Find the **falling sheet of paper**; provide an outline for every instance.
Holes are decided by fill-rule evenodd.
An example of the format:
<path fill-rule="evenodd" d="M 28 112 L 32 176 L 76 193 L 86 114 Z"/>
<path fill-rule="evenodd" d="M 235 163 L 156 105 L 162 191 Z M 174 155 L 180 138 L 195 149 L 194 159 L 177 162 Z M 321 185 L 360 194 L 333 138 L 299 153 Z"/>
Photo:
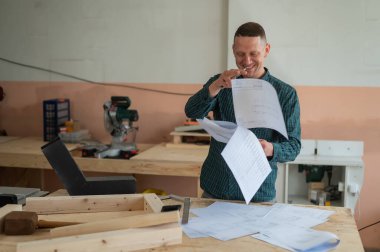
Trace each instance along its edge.
<path fill-rule="evenodd" d="M 232 82 L 233 101 L 235 114 L 237 125 L 247 128 L 269 128 L 277 131 L 287 139 L 288 137 L 283 115 L 276 91 L 272 85 L 268 82 L 260 79 L 234 79 Z"/>
<path fill-rule="evenodd" d="M 222 152 L 222 155 L 232 172 L 243 194 L 243 195 L 247 205 L 271 171 L 271 168 L 260 143 L 256 136 L 250 131 L 242 127 L 238 126 L 233 135 Z"/>
<path fill-rule="evenodd" d="M 237 127 L 238 126 L 234 123 L 226 121 L 218 121 L 210 120 L 205 117 L 205 118 L 201 119 L 197 119 L 197 120 L 202 128 L 208 132 L 214 139 L 220 142 L 227 143 L 234 133 Z"/>

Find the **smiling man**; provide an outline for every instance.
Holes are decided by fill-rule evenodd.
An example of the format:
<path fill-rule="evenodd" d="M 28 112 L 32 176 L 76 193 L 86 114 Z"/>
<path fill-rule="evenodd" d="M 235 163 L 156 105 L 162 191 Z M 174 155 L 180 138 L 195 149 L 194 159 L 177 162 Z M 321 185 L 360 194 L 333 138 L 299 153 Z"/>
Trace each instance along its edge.
<path fill-rule="evenodd" d="M 231 84 L 231 80 L 235 78 L 252 78 L 265 80 L 271 84 L 276 90 L 282 110 L 289 139 L 284 138 L 281 134 L 274 130 L 266 128 L 254 128 L 250 129 L 258 138 L 271 166 L 272 170 L 253 198 L 253 202 L 262 202 L 275 201 L 276 190 L 275 183 L 277 176 L 277 162 L 285 162 L 294 160 L 298 154 L 301 147 L 300 108 L 297 94 L 294 88 L 271 75 L 268 69 L 264 67 L 264 62 L 270 51 L 270 45 L 267 41 L 264 29 L 259 23 L 249 22 L 240 26 L 235 33 L 232 50 L 236 61 L 237 69 L 230 69 L 214 76 L 197 93 L 190 97 L 185 107 L 185 112 L 188 118 L 204 118 L 211 110 L 215 120 L 229 121 L 236 123 L 233 104 Z M 203 197 L 231 200 L 244 200 L 242 193 L 231 171 L 221 155 L 225 145 L 212 138 L 208 155 L 203 165 L 201 173 L 201 187 L 204 191 Z"/>

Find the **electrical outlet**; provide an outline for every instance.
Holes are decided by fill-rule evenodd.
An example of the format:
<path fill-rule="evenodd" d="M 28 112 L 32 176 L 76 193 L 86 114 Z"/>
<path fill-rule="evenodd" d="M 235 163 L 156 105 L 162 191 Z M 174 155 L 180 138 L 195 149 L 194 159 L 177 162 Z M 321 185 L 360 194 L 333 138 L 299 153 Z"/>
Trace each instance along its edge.
<path fill-rule="evenodd" d="M 349 184 L 347 189 L 348 191 L 349 192 L 353 194 L 355 194 L 359 193 L 359 185 L 357 184 Z"/>

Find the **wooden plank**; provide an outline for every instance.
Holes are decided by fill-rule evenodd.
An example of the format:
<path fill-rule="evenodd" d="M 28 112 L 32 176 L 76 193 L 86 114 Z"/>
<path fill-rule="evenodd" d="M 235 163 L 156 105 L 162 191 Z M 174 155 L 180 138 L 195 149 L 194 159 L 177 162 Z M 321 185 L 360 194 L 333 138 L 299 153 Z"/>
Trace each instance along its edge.
<path fill-rule="evenodd" d="M 206 145 L 187 143 L 167 143 L 166 142 L 165 147 L 170 148 L 191 149 L 205 149 L 209 150 L 209 147 L 211 146 L 204 144 Z"/>
<path fill-rule="evenodd" d="M 210 138 L 210 135 L 207 133 L 191 132 L 174 132 L 176 131 L 172 132 L 171 131 L 170 135 L 175 136 L 194 136 L 201 137 Z"/>
<path fill-rule="evenodd" d="M 165 147 L 165 143 L 160 145 L 157 145 L 136 156 L 131 159 L 136 160 L 145 160 L 168 161 L 177 161 L 181 160 L 183 162 L 197 162 L 201 165 L 206 158 L 208 153 L 208 149 L 198 148 L 191 149 L 191 148 L 187 149 L 183 148 L 173 148 Z"/>
<path fill-rule="evenodd" d="M 16 252 L 45 252 L 58 251 L 62 252 L 85 251 L 131 251 L 171 245 L 182 243 L 182 230 L 178 223 L 173 223 L 154 227 L 119 230 L 74 236 L 63 237 L 25 242 L 21 242 L 17 244 Z"/>
<path fill-rule="evenodd" d="M 8 204 L 0 208 L 0 233 L 3 233 L 3 226 L 4 216 L 13 211 L 21 211 L 22 209 L 22 205 L 16 204 Z"/>
<path fill-rule="evenodd" d="M 152 212 L 157 213 L 161 212 L 163 204 L 161 200 L 158 198 L 156 194 L 144 194 L 144 210 L 147 212 Z"/>
<path fill-rule="evenodd" d="M 162 152 L 156 153 L 156 146 L 132 157 L 130 160 L 112 159 L 77 158 L 75 160 L 80 168 L 84 171 L 105 172 L 122 173 L 155 175 L 168 176 L 181 176 L 198 177 L 200 173 L 202 162 L 206 158 L 207 152 L 204 157 L 202 157 L 202 153 L 182 153 L 178 149 L 176 154 L 171 152 L 171 149 L 165 148 L 158 150 Z M 155 155 L 150 156 L 153 152 Z"/>
<path fill-rule="evenodd" d="M 23 210 L 36 212 L 39 214 L 62 213 L 96 212 L 125 211 L 144 210 L 144 197 L 140 194 L 121 194 L 119 195 L 98 195 L 76 196 L 67 196 L 45 197 L 28 197 L 26 200 L 26 204 Z"/>
<path fill-rule="evenodd" d="M 180 149 L 175 150 L 159 145 L 164 148 L 157 148 L 143 145 L 142 149 L 148 148 L 146 151 L 142 151 L 137 155 L 128 160 L 116 159 L 101 159 L 74 157 L 74 159 L 82 171 L 119 173 L 126 174 L 143 174 L 167 176 L 181 176 L 198 177 L 200 174 L 201 166 L 207 155 L 207 149 L 203 153 L 198 150 L 191 151 L 187 150 L 182 153 Z M 52 169 L 50 165 L 42 153 L 40 148 L 45 142 L 38 138 L 24 138 L 16 139 L 6 143 L 0 144 L 0 166 L 7 167 L 17 167 L 37 169 Z M 77 147 L 77 145 L 69 146 L 69 149 Z"/>
<path fill-rule="evenodd" d="M 52 214 L 46 214 L 38 215 L 39 219 L 39 220 L 54 221 L 79 222 L 80 222 L 84 223 L 98 221 L 104 219 L 108 219 L 108 220 L 112 219 L 125 217 L 130 216 L 140 215 L 146 213 L 145 210 L 137 210 L 135 211 L 126 211 L 104 212 L 100 212 L 84 213 L 80 213 Z"/>
<path fill-rule="evenodd" d="M 155 213 L 151 213 L 140 215 L 120 218 L 108 220 L 104 220 L 93 222 L 74 225 L 55 228 L 51 229 L 50 232 L 52 237 L 57 237 L 77 235 L 92 233 L 109 231 L 125 229 L 132 228 L 152 226 L 170 223 L 178 223 L 179 219 L 179 211 L 171 211 L 173 212 Z"/>
<path fill-rule="evenodd" d="M 0 152 L 3 153 L 9 153 L 28 154 L 37 154 L 42 155 L 41 149 L 41 145 L 42 146 L 47 143 L 42 140 L 42 138 L 34 137 L 23 137 L 25 138 L 14 139 L 14 140 L 3 143 L 0 144 Z M 79 144 L 65 144 L 68 149 L 72 150 L 76 148 L 81 145 Z"/>
<path fill-rule="evenodd" d="M 176 160 L 174 154 L 169 154 L 172 160 L 162 160 L 162 158 L 167 154 L 164 152 L 158 156 L 161 160 L 147 159 L 133 159 L 140 156 L 140 154 L 129 160 L 115 159 L 76 158 L 74 158 L 76 162 L 82 171 L 103 172 L 129 174 L 142 174 L 168 176 L 178 176 L 199 177 L 200 172 L 203 161 L 192 160 L 187 157 L 188 161 L 180 161 L 181 154 Z M 0 153 L 0 166 L 9 167 L 21 167 L 35 169 L 45 169 L 52 170 L 51 166 L 42 154 L 31 154 L 9 153 Z"/>
<path fill-rule="evenodd" d="M 0 136 L 0 143 L 4 143 L 15 140 L 20 138 L 21 137 L 7 136 Z"/>

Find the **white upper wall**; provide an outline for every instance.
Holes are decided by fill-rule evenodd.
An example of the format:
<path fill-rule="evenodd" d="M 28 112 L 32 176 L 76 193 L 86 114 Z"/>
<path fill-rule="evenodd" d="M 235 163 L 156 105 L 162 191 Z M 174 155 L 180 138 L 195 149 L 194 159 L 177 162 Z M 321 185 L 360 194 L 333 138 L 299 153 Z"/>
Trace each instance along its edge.
<path fill-rule="evenodd" d="M 210 76 L 225 69 L 227 64 L 227 0 L 97 0 L 0 0 L 0 57 L 61 72 L 96 81 L 109 82 L 166 83 L 204 83 Z M 63 77 L 13 65 L 0 61 L 0 80 L 53 81 L 57 80 L 74 81 Z"/>
<path fill-rule="evenodd" d="M 247 21 L 254 21 L 260 23 L 266 31 L 268 41 L 271 45 L 271 50 L 266 63 L 271 73 L 277 77 L 293 85 L 368 86 L 380 86 L 380 0 L 229 0 L 228 49 L 232 46 L 233 36 L 238 26 Z M 228 59 L 229 69 L 236 66 L 230 49 Z"/>
<path fill-rule="evenodd" d="M 211 76 L 226 69 L 235 67 L 231 49 L 234 32 L 239 25 L 247 21 L 256 21 L 262 24 L 266 30 L 268 39 L 272 46 L 271 52 L 266 63 L 272 74 L 293 85 L 372 86 L 380 86 L 380 0 L 374 0 L 114 0 L 0 0 L 0 57 L 5 58 L 70 74 L 96 81 L 109 82 L 152 83 L 203 83 Z M 16 66 L 0 61 L 0 80 L 55 81 L 61 80 L 70 81 L 74 80 L 39 71 Z"/>

